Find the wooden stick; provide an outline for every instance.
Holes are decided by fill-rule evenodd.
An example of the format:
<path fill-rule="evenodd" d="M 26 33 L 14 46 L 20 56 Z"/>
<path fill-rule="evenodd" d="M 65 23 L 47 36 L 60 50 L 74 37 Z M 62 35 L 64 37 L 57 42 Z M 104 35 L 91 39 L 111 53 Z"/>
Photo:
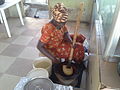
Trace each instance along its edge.
<path fill-rule="evenodd" d="M 74 32 L 73 42 L 73 47 L 74 45 L 76 42 L 77 35 L 79 28 L 80 24 L 80 20 L 82 16 L 83 12 L 83 7 L 84 3 L 80 3 L 80 11 L 78 12 L 78 16 L 76 22 L 76 24 Z M 72 47 L 70 53 L 69 60 L 71 61 L 73 57 L 74 48 Z"/>
<path fill-rule="evenodd" d="M 73 68 L 71 67 L 71 63 L 73 55 L 74 48 L 72 47 L 71 48 L 68 64 L 67 62 L 67 65 L 63 65 L 63 71 L 65 75 L 72 75 L 73 73 Z M 74 32 L 73 42 L 73 47 L 74 45 L 76 42 L 77 35 L 80 23 L 80 19 L 82 15 L 83 9 L 83 3 L 80 3 L 80 13 L 78 13 L 78 16 L 76 22 L 76 26 Z"/>

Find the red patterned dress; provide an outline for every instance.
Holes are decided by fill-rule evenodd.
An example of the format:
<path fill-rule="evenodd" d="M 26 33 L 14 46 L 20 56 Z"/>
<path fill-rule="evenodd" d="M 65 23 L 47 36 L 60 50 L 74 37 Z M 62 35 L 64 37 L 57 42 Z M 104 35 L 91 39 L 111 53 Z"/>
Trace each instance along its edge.
<path fill-rule="evenodd" d="M 42 34 L 41 38 L 40 36 L 40 41 L 44 43 L 45 44 L 45 48 L 52 54 L 58 58 L 65 58 L 67 61 L 69 58 L 71 47 L 72 46 L 69 42 L 65 42 L 64 37 L 64 33 L 67 32 L 67 29 L 65 25 L 61 30 L 57 30 L 55 26 L 53 24 L 49 23 L 47 24 L 43 27 L 41 32 Z M 73 60 L 78 61 L 80 61 L 84 59 L 84 48 L 82 43 L 84 42 L 85 38 L 84 36 L 80 34 L 81 35 L 78 35 L 76 44 L 77 44 L 75 49 L 74 50 L 73 56 Z M 73 38 L 73 35 L 70 36 Z"/>

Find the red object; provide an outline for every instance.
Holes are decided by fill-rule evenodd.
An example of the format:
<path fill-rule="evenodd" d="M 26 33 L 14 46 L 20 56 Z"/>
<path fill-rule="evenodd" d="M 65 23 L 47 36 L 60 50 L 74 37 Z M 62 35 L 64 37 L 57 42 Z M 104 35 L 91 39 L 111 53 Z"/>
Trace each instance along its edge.
<path fill-rule="evenodd" d="M 69 43 L 64 41 L 64 33 L 67 32 L 67 28 L 65 25 L 61 30 L 57 30 L 53 24 L 49 23 L 47 24 L 43 27 L 41 32 L 42 34 L 41 38 L 40 39 L 41 42 L 45 43 L 45 48 L 49 50 L 47 51 L 49 51 L 55 56 L 59 58 L 65 58 L 67 60 L 69 59 L 70 51 L 72 45 Z M 85 38 L 82 34 L 80 34 L 77 36 L 76 43 L 76 44 L 73 55 L 73 60 L 78 61 L 82 61 L 84 58 L 84 48 L 82 43 L 84 42 Z M 73 35 L 70 36 L 73 38 Z"/>

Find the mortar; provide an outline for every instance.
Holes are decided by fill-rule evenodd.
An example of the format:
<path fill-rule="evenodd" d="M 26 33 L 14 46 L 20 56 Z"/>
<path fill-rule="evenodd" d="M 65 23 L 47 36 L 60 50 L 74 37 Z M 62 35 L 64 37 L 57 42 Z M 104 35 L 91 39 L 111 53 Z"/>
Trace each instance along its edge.
<path fill-rule="evenodd" d="M 73 69 L 73 74 L 68 76 L 69 75 L 65 75 L 62 70 L 62 66 L 67 64 L 67 62 L 63 62 L 65 63 L 62 63 L 54 65 L 53 69 L 55 74 L 57 78 L 60 82 L 61 84 L 66 85 L 72 85 L 77 83 L 77 81 L 76 81 L 80 73 L 79 70 L 79 65 L 75 63 L 72 63 L 71 65 Z"/>

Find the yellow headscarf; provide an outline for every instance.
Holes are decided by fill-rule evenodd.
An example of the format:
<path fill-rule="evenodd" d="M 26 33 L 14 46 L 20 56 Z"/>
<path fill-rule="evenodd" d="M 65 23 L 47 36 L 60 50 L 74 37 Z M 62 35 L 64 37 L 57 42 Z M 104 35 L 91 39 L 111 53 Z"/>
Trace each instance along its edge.
<path fill-rule="evenodd" d="M 54 19 L 58 22 L 66 22 L 68 19 L 68 9 L 67 11 L 66 6 L 65 8 L 63 3 L 57 3 L 54 7 L 52 11 L 53 19 Z"/>

